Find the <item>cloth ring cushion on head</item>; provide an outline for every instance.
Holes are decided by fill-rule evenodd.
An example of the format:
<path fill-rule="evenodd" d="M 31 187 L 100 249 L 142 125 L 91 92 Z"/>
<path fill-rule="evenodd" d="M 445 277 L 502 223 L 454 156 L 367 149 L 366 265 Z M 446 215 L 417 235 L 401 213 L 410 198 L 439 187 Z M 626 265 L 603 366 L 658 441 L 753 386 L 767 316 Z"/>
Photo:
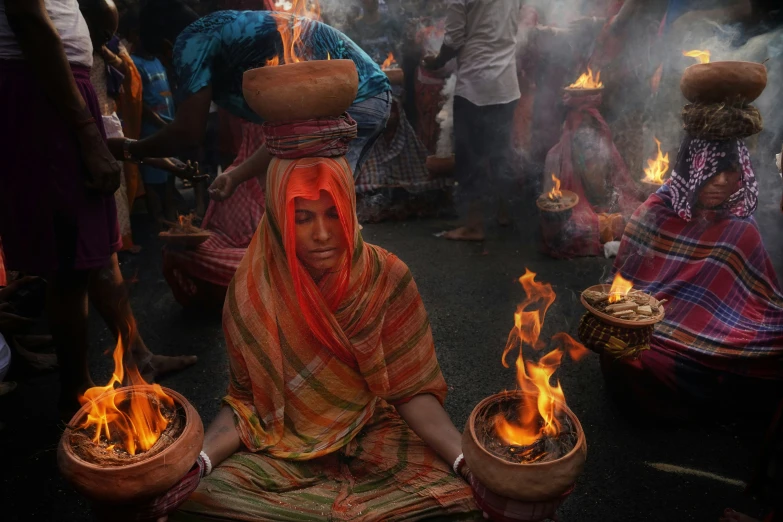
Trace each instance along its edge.
<path fill-rule="evenodd" d="M 263 130 L 267 147 L 271 154 L 282 159 L 295 159 L 309 157 L 333 157 L 345 155 L 348 150 L 350 141 L 357 136 L 357 124 L 347 113 L 337 118 L 321 118 L 294 122 L 274 123 L 263 123 Z"/>

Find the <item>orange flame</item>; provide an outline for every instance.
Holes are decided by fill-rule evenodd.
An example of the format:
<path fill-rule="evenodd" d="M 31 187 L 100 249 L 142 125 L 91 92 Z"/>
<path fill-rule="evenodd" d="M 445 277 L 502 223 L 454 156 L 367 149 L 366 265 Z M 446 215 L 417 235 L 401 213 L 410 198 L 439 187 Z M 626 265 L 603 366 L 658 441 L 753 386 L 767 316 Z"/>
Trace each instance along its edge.
<path fill-rule="evenodd" d="M 595 74 L 595 78 L 593 75 L 593 71 L 588 67 L 587 69 L 587 73 L 583 73 L 578 79 L 578 80 L 569 86 L 569 88 L 574 89 L 595 89 L 602 88 L 603 84 L 600 80 L 600 71 Z"/>
<path fill-rule="evenodd" d="M 279 0 L 274 6 L 284 11 L 270 14 L 275 18 L 277 29 L 281 37 L 283 52 L 283 63 L 289 64 L 307 60 L 303 52 L 304 45 L 301 38 L 303 27 L 301 18 L 321 20 L 321 9 L 318 0 L 294 0 L 290 1 Z M 265 66 L 276 66 L 281 64 L 281 56 L 274 56 L 266 62 Z"/>
<path fill-rule="evenodd" d="M 684 51 L 683 54 L 684 56 L 694 58 L 698 60 L 700 64 L 710 63 L 711 54 L 709 50 L 693 50 L 689 51 Z"/>
<path fill-rule="evenodd" d="M 174 400 L 165 394 L 158 384 L 152 384 L 155 401 L 145 393 L 124 394 L 122 388 L 116 389 L 114 384 L 121 385 L 126 372 L 130 385 L 147 385 L 135 366 L 130 365 L 126 370 L 123 365 L 124 346 L 121 337 L 114 351 L 113 358 L 115 367 L 112 377 L 106 386 L 96 386 L 88 389 L 79 399 L 82 405 L 90 404 L 85 421 L 77 428 L 84 429 L 95 427 L 93 442 L 99 443 L 102 435 L 111 442 L 110 449 L 120 444 L 127 453 L 134 455 L 138 452 L 149 450 L 156 442 L 168 425 L 168 421 L 163 415 L 160 407 L 174 408 Z"/>
<path fill-rule="evenodd" d="M 381 64 L 381 69 L 387 69 L 393 65 L 396 65 L 397 63 L 392 52 L 389 52 L 387 57 L 385 61 Z"/>
<path fill-rule="evenodd" d="M 519 351 L 516 361 L 517 381 L 519 388 L 523 393 L 518 412 L 518 419 L 511 422 L 501 413 L 494 417 L 494 427 L 498 435 L 509 444 L 523 446 L 530 445 L 543 436 L 555 437 L 559 434 L 561 427 L 557 417 L 566 401 L 560 383 L 551 384 L 552 377 L 561 364 L 563 355 L 567 351 L 574 361 L 581 359 L 587 351 L 582 345 L 563 332 L 552 337 L 559 346 L 546 354 L 536 363 L 524 360 L 522 349 L 525 345 L 537 350 L 543 347 L 539 340 L 546 313 L 557 297 L 550 284 L 535 281 L 536 274 L 526 269 L 526 273 L 519 280 L 527 294 L 525 300 L 519 304 L 514 315 L 515 325 L 510 334 L 502 359 L 503 367 L 509 367 L 505 356 L 516 347 Z"/>
<path fill-rule="evenodd" d="M 615 303 L 621 301 L 632 290 L 633 286 L 631 282 L 622 277 L 623 276 L 618 271 L 615 276 L 610 290 L 610 294 L 608 300 L 611 303 Z"/>
<path fill-rule="evenodd" d="M 556 201 L 562 198 L 562 192 L 560 189 L 561 183 L 559 179 L 553 174 L 551 174 L 552 179 L 554 183 L 552 190 L 548 194 L 548 198 L 553 201 Z"/>
<path fill-rule="evenodd" d="M 659 90 L 663 72 L 663 64 L 660 64 L 657 68 L 653 75 L 651 79 L 651 90 L 652 94 L 656 94 Z"/>
<path fill-rule="evenodd" d="M 643 181 L 656 184 L 663 184 L 664 179 L 663 179 L 668 170 L 670 162 L 668 153 L 662 154 L 660 141 L 655 138 L 654 139 L 657 145 L 657 158 L 647 160 L 648 167 L 644 169 L 645 175 Z"/>

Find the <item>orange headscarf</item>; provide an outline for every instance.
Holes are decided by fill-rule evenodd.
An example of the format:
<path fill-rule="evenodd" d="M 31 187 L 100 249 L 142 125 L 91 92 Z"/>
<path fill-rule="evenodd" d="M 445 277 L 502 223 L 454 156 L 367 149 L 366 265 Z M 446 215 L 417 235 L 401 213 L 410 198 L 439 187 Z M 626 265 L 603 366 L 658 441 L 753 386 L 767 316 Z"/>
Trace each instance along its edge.
<path fill-rule="evenodd" d="M 436 359 L 427 314 L 407 266 L 391 253 L 363 242 L 356 217 L 353 175 L 344 157 L 289 160 L 274 158 L 267 173 L 267 210 L 227 292 L 223 320 L 231 374 L 226 402 L 236 412 L 241 440 L 250 451 L 266 451 L 279 458 L 310 459 L 333 452 L 351 441 L 373 415 L 377 397 L 394 404 L 426 392 L 445 400 L 446 387 Z M 293 205 L 294 197 L 317 199 L 323 189 L 333 197 L 349 247 L 340 269 L 326 275 L 316 284 L 296 256 Z"/>

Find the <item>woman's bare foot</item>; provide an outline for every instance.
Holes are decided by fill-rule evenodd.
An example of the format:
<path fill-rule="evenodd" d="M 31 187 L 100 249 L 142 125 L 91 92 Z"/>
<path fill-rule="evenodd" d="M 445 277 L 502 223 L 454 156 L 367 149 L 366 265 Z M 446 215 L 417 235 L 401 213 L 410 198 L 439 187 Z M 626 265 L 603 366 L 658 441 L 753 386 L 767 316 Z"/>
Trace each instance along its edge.
<path fill-rule="evenodd" d="M 165 375 L 183 370 L 195 364 L 198 359 L 196 356 L 172 356 L 152 355 L 143 365 L 139 365 L 140 372 L 143 378 L 146 382 L 151 383 Z"/>
<path fill-rule="evenodd" d="M 445 232 L 439 236 L 450 240 L 465 241 L 485 241 L 485 234 L 482 229 L 468 226 L 463 226 L 450 231 Z"/>
<path fill-rule="evenodd" d="M 724 510 L 723 514 L 719 520 L 719 522 L 759 522 L 758 520 L 742 513 L 737 512 L 729 508 Z"/>

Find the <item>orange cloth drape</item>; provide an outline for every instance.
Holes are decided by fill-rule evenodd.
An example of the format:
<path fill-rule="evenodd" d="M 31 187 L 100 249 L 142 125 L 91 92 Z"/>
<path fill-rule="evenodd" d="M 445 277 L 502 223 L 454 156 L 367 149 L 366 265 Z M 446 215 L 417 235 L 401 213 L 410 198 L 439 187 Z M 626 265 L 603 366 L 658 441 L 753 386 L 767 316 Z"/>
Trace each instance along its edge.
<path fill-rule="evenodd" d="M 127 51 L 123 47 L 118 55 L 126 66 L 126 71 L 121 93 L 116 99 L 117 113 L 121 120 L 124 136 L 135 140 L 140 138 L 142 122 L 142 79 L 131 58 Z M 144 194 L 144 189 L 141 178 L 138 164 L 125 162 L 123 168 L 126 179 L 126 188 L 129 205 L 131 211 L 136 198 Z"/>
<path fill-rule="evenodd" d="M 421 393 L 431 393 L 443 402 L 447 390 L 436 358 L 427 314 L 407 266 L 393 254 L 363 242 L 356 217 L 353 178 L 347 162 L 342 158 L 273 159 L 267 175 L 267 211 L 228 290 L 222 319 L 229 357 L 230 375 L 228 395 L 225 400 L 237 413 L 239 436 L 250 451 L 264 451 L 277 458 L 310 459 L 332 453 L 349 443 L 372 417 L 378 397 L 395 405 Z M 347 255 L 342 270 L 326 275 L 317 285 L 294 256 L 286 256 L 291 249 L 294 226 L 288 213 L 294 197 L 315 197 L 325 189 L 335 202 L 344 232 L 349 237 L 353 255 Z"/>

